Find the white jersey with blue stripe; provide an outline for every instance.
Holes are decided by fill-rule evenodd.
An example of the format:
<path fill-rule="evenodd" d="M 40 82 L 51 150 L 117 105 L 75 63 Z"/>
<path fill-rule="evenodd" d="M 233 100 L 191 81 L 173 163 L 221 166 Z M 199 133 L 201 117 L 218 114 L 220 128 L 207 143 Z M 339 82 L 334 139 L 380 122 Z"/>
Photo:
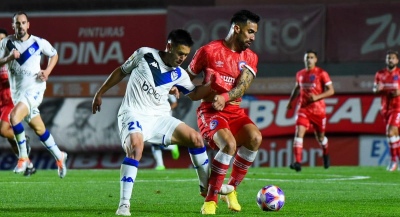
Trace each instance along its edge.
<path fill-rule="evenodd" d="M 40 63 L 41 61 L 41 54 L 51 57 L 57 54 L 56 50 L 47 40 L 31 35 L 28 40 L 24 41 L 16 39 L 14 35 L 10 35 L 2 40 L 0 44 L 0 57 L 8 56 L 11 50 L 10 45 L 11 44 L 7 45 L 8 40 L 12 42 L 12 46 L 20 52 L 20 58 L 10 61 L 7 65 L 9 73 L 9 78 L 12 98 L 20 98 L 20 95 L 25 93 L 25 91 L 44 91 L 46 88 L 46 82 L 41 81 L 37 76 L 41 69 Z"/>
<path fill-rule="evenodd" d="M 159 54 L 160 51 L 152 48 L 142 47 L 135 51 L 125 63 L 121 67 L 122 71 L 130 76 L 126 89 L 126 92 L 122 103 L 119 112 L 121 114 L 128 112 L 132 112 L 135 114 L 141 114 L 158 116 L 159 115 L 168 115 L 171 109 L 168 101 L 168 97 L 170 89 L 175 86 L 185 95 L 193 91 L 195 87 L 186 71 L 180 67 L 172 67 L 165 65 Z"/>

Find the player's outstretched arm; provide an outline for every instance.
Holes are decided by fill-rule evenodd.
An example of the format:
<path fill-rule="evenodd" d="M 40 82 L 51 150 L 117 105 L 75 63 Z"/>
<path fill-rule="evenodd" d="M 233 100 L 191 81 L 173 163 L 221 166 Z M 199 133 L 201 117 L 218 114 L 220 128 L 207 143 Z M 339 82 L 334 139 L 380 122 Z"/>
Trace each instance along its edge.
<path fill-rule="evenodd" d="M 111 88 L 117 84 L 125 77 L 126 77 L 126 74 L 122 72 L 121 67 L 119 67 L 114 70 L 102 85 L 96 93 L 93 99 L 92 106 L 92 113 L 95 114 L 98 110 L 100 113 L 102 101 L 102 95 L 105 93 Z"/>

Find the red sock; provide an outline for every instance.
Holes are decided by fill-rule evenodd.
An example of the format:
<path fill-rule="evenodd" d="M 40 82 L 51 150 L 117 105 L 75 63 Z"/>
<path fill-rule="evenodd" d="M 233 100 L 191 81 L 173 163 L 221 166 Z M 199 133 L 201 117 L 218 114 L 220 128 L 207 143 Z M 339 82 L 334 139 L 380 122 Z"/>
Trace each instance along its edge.
<path fill-rule="evenodd" d="M 247 173 L 249 167 L 251 166 L 252 162 L 250 162 L 244 159 L 238 155 L 236 155 L 233 162 L 232 171 L 228 184 L 234 186 L 236 190 L 236 188 L 242 181 Z"/>
<path fill-rule="evenodd" d="M 224 181 L 227 171 L 229 167 L 229 163 L 228 165 L 223 164 L 218 161 L 214 159 L 211 166 L 211 171 L 207 196 L 206 195 L 205 201 L 213 201 L 218 202 L 218 193 Z"/>
<path fill-rule="evenodd" d="M 302 147 L 295 146 L 294 148 L 293 146 L 294 157 L 295 155 L 295 161 L 299 163 L 301 163 L 302 159 Z"/>
<path fill-rule="evenodd" d="M 397 148 L 397 143 L 398 142 L 394 143 L 389 142 L 390 152 L 391 157 L 391 161 L 393 162 L 397 161 L 397 152 L 398 146 Z"/>

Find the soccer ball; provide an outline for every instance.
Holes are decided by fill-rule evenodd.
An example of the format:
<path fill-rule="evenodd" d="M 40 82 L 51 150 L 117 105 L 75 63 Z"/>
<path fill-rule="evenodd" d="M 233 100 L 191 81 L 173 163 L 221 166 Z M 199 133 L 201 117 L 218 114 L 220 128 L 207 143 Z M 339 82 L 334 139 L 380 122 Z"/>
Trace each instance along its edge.
<path fill-rule="evenodd" d="M 284 193 L 278 186 L 272 185 L 268 185 L 259 190 L 256 200 L 257 200 L 257 204 L 261 210 L 266 211 L 279 211 L 284 205 L 285 201 L 285 197 Z"/>

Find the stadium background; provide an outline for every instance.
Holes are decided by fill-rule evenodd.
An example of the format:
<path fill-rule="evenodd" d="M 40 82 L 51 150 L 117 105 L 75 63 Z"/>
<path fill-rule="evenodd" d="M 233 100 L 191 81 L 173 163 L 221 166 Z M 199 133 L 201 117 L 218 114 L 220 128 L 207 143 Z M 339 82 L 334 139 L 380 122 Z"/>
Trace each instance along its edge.
<path fill-rule="evenodd" d="M 31 24 L 30 33 L 48 39 L 59 52 L 60 59 L 49 80 L 45 98 L 41 110 L 43 118 L 61 148 L 69 152 L 68 168 L 119 168 L 123 156 L 116 134 L 115 116 L 125 88 L 125 81 L 108 92 L 101 114 L 90 116 L 89 123 L 95 128 L 97 141 L 92 144 L 81 144 L 74 138 L 66 136 L 65 129 L 73 122 L 76 108 L 82 102 L 91 101 L 93 94 L 112 70 L 124 62 L 134 50 L 142 46 L 165 49 L 165 36 L 173 28 L 185 28 L 192 33 L 196 42 L 191 54 L 201 45 L 211 40 L 225 37 L 230 17 L 236 10 L 244 8 L 258 12 L 262 18 L 257 39 L 252 48 L 258 54 L 260 59 L 257 77 L 244 98 L 243 105 L 262 132 L 264 139 L 254 166 L 267 166 L 274 167 L 287 166 L 292 160 L 291 144 L 294 132 L 294 113 L 286 111 L 286 103 L 294 83 L 294 74 L 303 67 L 302 58 L 305 50 L 313 49 L 319 52 L 319 65 L 329 72 L 334 83 L 336 94 L 327 100 L 327 135 L 329 140 L 332 165 L 386 165 L 389 158 L 389 150 L 384 134 L 384 127 L 379 112 L 380 99 L 371 93 L 374 73 L 385 66 L 384 61 L 386 50 L 398 50 L 400 42 L 399 16 L 400 1 L 340 1 L 295 0 L 199 1 L 135 1 L 121 0 L 109 2 L 104 0 L 68 1 L 34 0 L 30 1 L 16 0 L 12 2 L 0 1 L 0 25 L 12 33 L 11 18 L 14 11 L 23 10 L 28 13 Z M 32 160 L 39 169 L 54 168 L 52 159 L 30 130 L 26 132 L 32 139 Z M 179 101 L 180 106 L 173 114 L 197 129 L 195 111 L 198 104 L 183 97 Z M 322 164 L 317 143 L 310 132 L 305 141 L 304 165 L 317 166 Z M 14 169 L 16 161 L 5 139 L 0 139 L 0 170 Z M 166 168 L 190 167 L 190 160 L 185 149 L 181 147 L 181 158 L 175 162 L 168 153 L 163 153 Z M 141 167 L 150 168 L 155 164 L 148 146 L 141 162 Z M 184 66 L 190 62 L 190 56 Z"/>

